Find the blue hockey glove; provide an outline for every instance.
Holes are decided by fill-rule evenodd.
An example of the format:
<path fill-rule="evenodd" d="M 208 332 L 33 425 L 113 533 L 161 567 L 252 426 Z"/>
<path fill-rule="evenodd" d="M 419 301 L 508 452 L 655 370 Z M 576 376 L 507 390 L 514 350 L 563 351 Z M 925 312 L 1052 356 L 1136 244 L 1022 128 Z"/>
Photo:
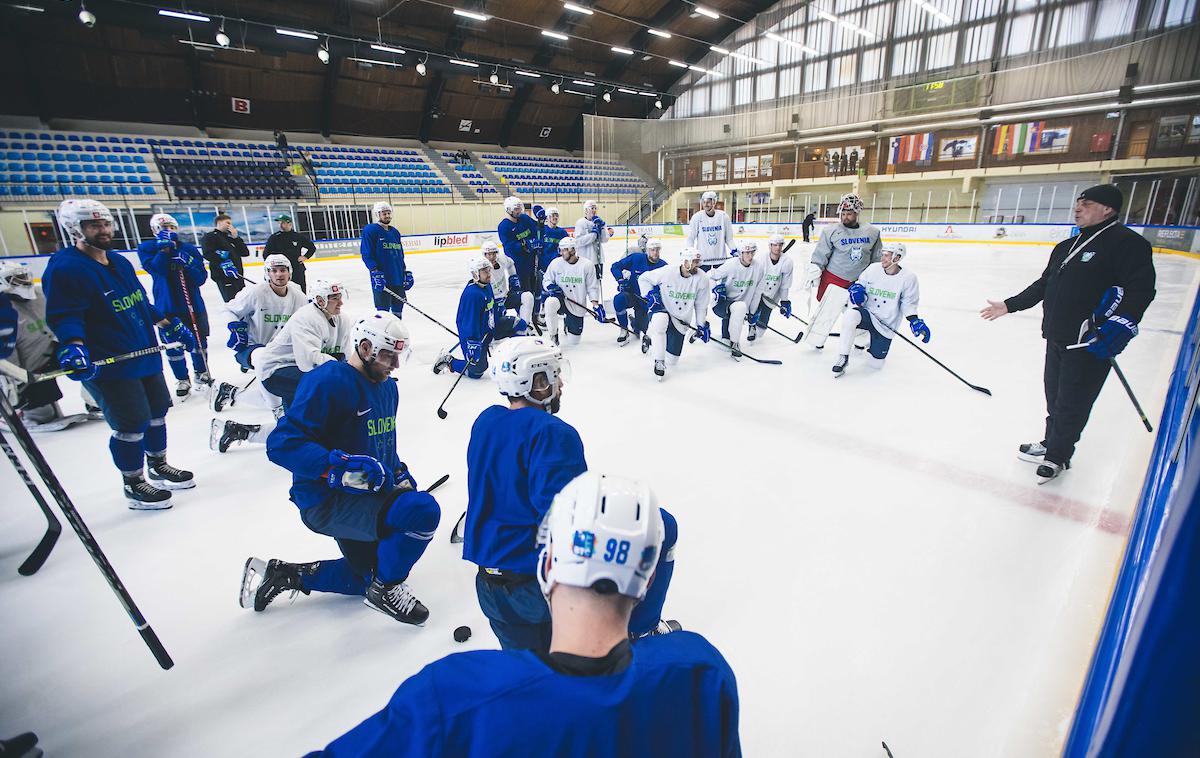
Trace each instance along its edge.
<path fill-rule="evenodd" d="M 405 271 L 403 282 L 403 290 L 406 291 L 411 290 L 415 284 L 415 280 L 413 275 L 410 271 Z"/>
<path fill-rule="evenodd" d="M 8 358 L 14 352 L 16 345 L 16 339 L 19 317 L 8 296 L 0 295 L 0 360 Z"/>
<path fill-rule="evenodd" d="M 757 326 L 759 322 L 759 311 L 755 309 L 755 311 L 747 313 L 746 318 L 747 323 L 751 326 Z"/>
<path fill-rule="evenodd" d="M 327 476 L 327 483 L 330 488 L 352 491 L 361 490 L 376 492 L 387 482 L 387 472 L 380 461 L 371 456 L 349 454 L 338 449 L 334 449 L 329 452 Z"/>
<path fill-rule="evenodd" d="M 386 278 L 382 271 L 372 269 L 369 273 L 371 284 L 371 288 L 376 291 L 381 291 L 387 286 Z"/>
<path fill-rule="evenodd" d="M 545 209 L 540 205 L 536 204 L 532 206 L 532 214 L 536 221 L 544 223 L 546 221 L 547 215 Z"/>
<path fill-rule="evenodd" d="M 607 318 L 605 310 L 603 304 L 598 304 L 595 309 L 595 317 L 598 322 L 603 323 L 607 323 Z"/>
<path fill-rule="evenodd" d="M 708 343 L 711 338 L 711 328 L 708 322 L 706 321 L 696 328 L 697 335 L 702 342 Z"/>
<path fill-rule="evenodd" d="M 82 381 L 88 381 L 95 378 L 99 371 L 99 367 L 93 364 L 90 359 L 90 355 L 87 347 L 81 344 L 69 344 L 61 347 L 57 354 L 57 359 L 61 368 L 72 371 L 68 376 L 71 380 Z"/>
<path fill-rule="evenodd" d="M 920 338 L 924 343 L 928 343 L 931 338 L 931 334 L 930 330 L 923 320 L 916 316 L 913 316 L 908 318 L 911 331 L 914 336 Z"/>
<path fill-rule="evenodd" d="M 783 300 L 780 304 L 779 312 L 786 318 L 790 318 L 792 315 L 792 306 L 791 301 L 787 300 Z"/>
<path fill-rule="evenodd" d="M 1122 316 L 1113 316 L 1098 326 L 1095 331 L 1095 336 L 1089 343 L 1086 350 L 1099 358 L 1107 360 L 1113 358 L 1121 353 L 1131 339 L 1137 335 L 1139 330 L 1136 323 Z"/>
<path fill-rule="evenodd" d="M 660 288 L 657 284 L 645 296 L 646 305 L 648 313 L 652 314 L 661 312 L 665 312 L 665 309 Z"/>
<path fill-rule="evenodd" d="M 248 326 L 247 322 L 238 320 L 227 323 L 230 335 L 226 346 L 233 350 L 237 351 L 249 345 L 248 330 Z"/>
<path fill-rule="evenodd" d="M 600 235 L 606 227 L 606 222 L 601 217 L 597 216 L 592 220 L 593 230 L 593 234 Z"/>
<path fill-rule="evenodd" d="M 469 340 L 465 342 L 464 352 L 465 358 L 469 364 L 478 365 L 483 357 L 484 353 L 483 343 L 481 341 Z"/>
<path fill-rule="evenodd" d="M 517 319 L 513 328 L 515 335 L 522 336 L 528 333 L 529 327 L 528 323 L 523 319 Z"/>
<path fill-rule="evenodd" d="M 161 336 L 168 342 L 179 342 L 187 352 L 194 352 L 196 348 L 196 336 L 183 324 L 179 318 L 173 318 L 167 326 L 160 329 Z"/>
<path fill-rule="evenodd" d="M 864 286 L 856 282 L 850 285 L 848 289 L 849 299 L 850 303 L 855 306 L 862 305 L 867 300 L 867 291 Z"/>
<path fill-rule="evenodd" d="M 508 283 L 510 291 L 519 291 L 521 288 L 521 283 L 519 277 L 514 275 L 508 277 Z"/>
<path fill-rule="evenodd" d="M 172 265 L 180 268 L 186 268 L 190 262 L 190 255 L 184 249 L 175 247 L 166 248 L 171 253 L 170 262 Z M 164 250 L 163 249 L 160 243 L 160 250 Z"/>
<path fill-rule="evenodd" d="M 553 283 L 545 287 L 544 300 L 553 297 L 558 298 L 561 302 L 565 302 L 565 294 L 561 287 L 557 283 Z"/>
<path fill-rule="evenodd" d="M 723 282 L 719 282 L 713 287 L 712 292 L 713 296 L 719 300 L 727 298 L 727 287 Z"/>
<path fill-rule="evenodd" d="M 618 290 L 621 292 L 634 292 L 634 285 L 635 279 L 631 276 L 617 279 Z"/>
<path fill-rule="evenodd" d="M 401 461 L 398 468 L 393 472 L 393 488 L 403 490 L 418 490 L 419 486 L 405 463 Z"/>
<path fill-rule="evenodd" d="M 1124 293 L 1124 288 L 1117 286 L 1112 286 L 1103 295 L 1100 303 L 1093 313 L 1093 321 L 1096 323 L 1102 323 L 1114 315 L 1123 299 Z"/>
<path fill-rule="evenodd" d="M 232 260 L 223 260 L 218 267 L 224 276 L 230 279 L 240 279 L 241 275 Z"/>
<path fill-rule="evenodd" d="M 178 237 L 177 233 L 169 230 L 164 229 L 158 232 L 155 239 L 157 248 L 160 253 L 163 252 L 170 253 L 178 249 L 177 241 Z"/>

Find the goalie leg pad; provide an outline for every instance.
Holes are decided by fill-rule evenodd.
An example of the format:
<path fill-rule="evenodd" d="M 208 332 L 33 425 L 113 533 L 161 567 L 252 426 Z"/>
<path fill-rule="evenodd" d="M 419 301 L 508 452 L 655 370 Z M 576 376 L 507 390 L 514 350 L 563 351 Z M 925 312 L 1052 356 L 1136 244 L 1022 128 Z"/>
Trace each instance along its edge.
<path fill-rule="evenodd" d="M 803 343 L 817 348 L 823 347 L 829 333 L 845 308 L 849 298 L 847 289 L 830 283 L 820 301 L 809 328 L 804 337 Z"/>

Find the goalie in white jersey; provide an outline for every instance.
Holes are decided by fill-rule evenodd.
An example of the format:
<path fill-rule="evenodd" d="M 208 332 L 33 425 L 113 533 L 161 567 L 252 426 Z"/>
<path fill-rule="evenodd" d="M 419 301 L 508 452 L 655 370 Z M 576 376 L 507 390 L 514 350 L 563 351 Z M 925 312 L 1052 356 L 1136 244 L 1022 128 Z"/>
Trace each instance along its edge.
<path fill-rule="evenodd" d="M 781 234 L 772 234 L 768 242 L 768 255 L 764 260 L 765 272 L 762 290 L 762 297 L 757 313 L 757 321 L 749 324 L 747 332 L 747 341 L 754 342 L 758 325 L 766 327 L 774 307 L 778 307 L 783 317 L 788 318 L 792 315 L 792 304 L 790 298 L 790 290 L 792 282 L 794 265 L 793 260 L 784 253 L 785 240 Z"/>
<path fill-rule="evenodd" d="M 711 331 L 707 319 L 711 280 L 700 268 L 701 254 L 696 250 L 686 246 L 679 254 L 678 265 L 661 267 L 641 274 L 638 280 L 639 290 L 644 293 L 648 312 L 651 314 L 648 331 L 652 341 L 651 354 L 654 361 L 654 372 L 660 381 L 665 375 L 666 364 L 675 365 L 681 355 L 687 328 L 691 327 L 703 342 L 709 342 Z"/>
<path fill-rule="evenodd" d="M 900 262 L 906 255 L 906 247 L 901 243 L 887 243 L 883 245 L 882 261 L 870 265 L 848 289 L 851 306 L 842 314 L 839 321 L 839 357 L 832 370 L 837 378 L 845 372 L 857 328 L 865 330 L 871 338 L 867 348 L 869 364 L 879 369 L 890 348 L 893 334 L 903 327 L 903 322 L 907 321 L 912 334 L 927 344 L 931 338 L 931 331 L 917 313 L 919 302 L 919 288 L 916 275 L 907 269 L 901 267 Z"/>
<path fill-rule="evenodd" d="M 565 237 L 559 242 L 560 256 L 551 261 L 543 276 L 543 305 L 548 334 L 555 345 L 560 345 L 559 325 L 561 321 L 565 323 L 565 333 L 560 342 L 565 345 L 578 345 L 583 331 L 584 316 L 592 315 L 601 323 L 607 322 L 603 306 L 599 301 L 599 287 L 595 264 L 590 260 L 579 256 L 576 252 L 574 238 Z M 594 313 L 589 314 L 585 304 L 589 302 Z"/>
<path fill-rule="evenodd" d="M 499 251 L 496 241 L 488 240 L 482 243 L 481 250 L 485 258 L 492 266 L 491 285 L 495 303 L 503 309 L 516 311 L 519 319 L 531 324 L 535 300 L 534 293 L 522 290 L 514 261 Z"/>
<path fill-rule="evenodd" d="M 701 255 L 702 269 L 706 271 L 727 261 L 734 244 L 734 236 L 732 224 L 727 214 L 722 210 L 716 208 L 718 198 L 715 192 L 709 191 L 702 194 L 701 209 L 690 218 L 685 246 L 697 250 Z"/>
<path fill-rule="evenodd" d="M 744 324 L 749 322 L 752 328 L 756 327 L 766 273 L 766 268 L 762 259 L 756 257 L 757 245 L 754 241 L 744 241 L 741 246 L 738 257 L 727 261 L 708 274 L 715 284 L 713 292 L 716 299 L 712 312 L 722 319 L 721 336 L 731 342 L 732 355 L 735 359 L 741 356 L 740 343 Z"/>

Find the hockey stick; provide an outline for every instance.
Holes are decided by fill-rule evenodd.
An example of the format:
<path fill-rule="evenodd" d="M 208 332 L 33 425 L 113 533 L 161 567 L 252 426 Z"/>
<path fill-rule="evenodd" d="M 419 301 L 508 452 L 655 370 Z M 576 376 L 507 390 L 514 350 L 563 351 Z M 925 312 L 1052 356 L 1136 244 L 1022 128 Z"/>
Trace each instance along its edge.
<path fill-rule="evenodd" d="M 193 337 L 195 341 L 196 353 L 200 355 L 204 375 L 210 375 L 206 351 L 206 347 L 202 344 L 202 340 L 206 338 L 201 335 L 198 325 L 196 314 L 188 287 L 186 277 L 182 268 L 177 270 L 179 281 L 193 329 Z"/>
<path fill-rule="evenodd" d="M 171 342 L 115 356 L 100 359 L 92 362 L 92 366 L 100 366 L 109 365 L 119 362 L 160 352 L 182 346 L 180 342 Z M 40 382 L 75 373 L 76 369 L 62 369 L 40 374 L 29 375 L 29 383 Z"/>
<path fill-rule="evenodd" d="M 5 437 L 0 433 L 0 445 L 47 519 L 47 529 L 43 537 L 29 556 L 18 568 L 18 573 L 23 576 L 29 576 L 37 572 L 47 559 L 62 531 L 61 524 L 21 463 Z"/>
<path fill-rule="evenodd" d="M 788 336 L 780 331 L 769 326 L 770 325 L 765 323 L 761 326 L 766 330 L 772 332 L 790 341 L 794 344 L 799 344 L 805 334 L 801 330 L 798 335 L 794 338 Z"/>
<path fill-rule="evenodd" d="M 414 305 L 404 297 L 398 294 L 385 286 L 383 291 L 401 303 L 407 306 L 453 335 L 457 338 L 459 337 L 458 333 L 448 327 L 439 321 L 423 311 Z"/>
<path fill-rule="evenodd" d="M 459 544 L 465 541 L 464 529 L 465 523 L 465 510 L 464 512 L 457 521 L 452 531 L 450 538 L 450 544 Z"/>
<path fill-rule="evenodd" d="M 786 253 L 795 245 L 796 241 L 794 238 L 788 241 L 782 250 L 782 253 Z"/>
<path fill-rule="evenodd" d="M 803 330 L 793 339 L 784 334 L 777 332 L 782 336 L 798 344 L 802 341 L 805 332 Z M 810 322 L 793 314 L 789 314 L 787 317 L 792 318 L 800 322 L 806 327 L 810 326 Z M 780 308 L 779 304 L 772 301 L 764 296 L 763 300 L 768 303 L 771 307 L 776 309 Z M 840 332 L 829 332 L 826 337 L 840 337 Z M 768 326 L 764 325 L 771 331 L 776 331 Z"/>
<path fill-rule="evenodd" d="M 761 359 L 744 352 L 739 349 L 738 352 L 741 353 L 741 357 L 745 357 L 757 363 L 771 365 L 782 365 L 782 361 L 775 359 Z M 700 331 L 688 323 L 678 319 L 666 311 L 661 311 L 667 314 L 672 323 L 680 324 L 698 337 Z M 710 336 L 709 341 L 725 347 L 732 353 L 734 349 L 732 344 L 724 341 L 719 338 Z M 647 305 L 647 309 L 649 312 L 649 304 L 645 298 L 635 296 Z"/>
<path fill-rule="evenodd" d="M 984 387 L 972 384 L 944 364 L 913 341 L 896 331 L 886 324 L 882 324 L 867 312 L 875 324 L 880 324 L 894 335 L 910 345 L 960 381 L 972 389 L 992 397 L 992 392 L 988 389 Z"/>
<path fill-rule="evenodd" d="M 169 669 L 175 664 L 151 626 L 143 616 L 88 528 L 48 463 L 6 398 L 0 395 L 0 415 L 7 424 L 77 535 L 118 598 L 127 614 L 158 663 L 164 670 Z"/>
<path fill-rule="evenodd" d="M 636 336 L 638 334 L 625 327 L 621 326 L 619 322 L 614 317 L 610 317 L 601 322 L 616 326 L 623 331 L 631 335 Z M 567 297 L 564 292 L 563 298 L 568 302 L 581 308 L 594 317 L 598 316 L 597 312 L 589 308 L 585 305 Z"/>
<path fill-rule="evenodd" d="M 444 420 L 448 417 L 448 413 L 444 407 L 446 403 L 457 387 L 463 378 L 468 372 L 471 362 L 467 360 L 464 348 L 464 366 L 447 394 L 436 410 L 437 415 L 440 419 Z M 493 334 L 488 334 L 483 341 L 482 346 L 483 351 L 487 351 L 493 337 Z"/>
<path fill-rule="evenodd" d="M 441 477 L 423 491 L 427 493 L 432 493 L 436 489 L 446 482 L 449 478 L 449 473 Z"/>
<path fill-rule="evenodd" d="M 1110 356 L 1108 359 L 1113 370 L 1133 405 L 1147 431 L 1153 433 L 1153 428 L 1114 356 Z M 1099 339 L 1099 333 L 1096 327 L 1094 316 L 1089 321 L 1094 340 Z M 1067 346 L 1067 350 L 1077 349 L 1091 344 L 1092 340 Z"/>

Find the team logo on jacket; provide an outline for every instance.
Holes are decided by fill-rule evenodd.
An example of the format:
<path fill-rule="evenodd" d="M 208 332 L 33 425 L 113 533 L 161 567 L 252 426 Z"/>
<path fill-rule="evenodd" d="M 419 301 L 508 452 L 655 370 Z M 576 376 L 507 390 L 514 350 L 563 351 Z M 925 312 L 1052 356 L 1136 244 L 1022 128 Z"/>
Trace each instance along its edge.
<path fill-rule="evenodd" d="M 1095 255 L 1095 251 L 1086 251 L 1081 256 L 1081 262 L 1087 262 L 1091 260 Z"/>
<path fill-rule="evenodd" d="M 854 263 L 858 263 L 861 259 L 863 255 L 863 251 L 861 247 L 853 247 L 849 252 L 849 257 L 850 261 Z"/>

